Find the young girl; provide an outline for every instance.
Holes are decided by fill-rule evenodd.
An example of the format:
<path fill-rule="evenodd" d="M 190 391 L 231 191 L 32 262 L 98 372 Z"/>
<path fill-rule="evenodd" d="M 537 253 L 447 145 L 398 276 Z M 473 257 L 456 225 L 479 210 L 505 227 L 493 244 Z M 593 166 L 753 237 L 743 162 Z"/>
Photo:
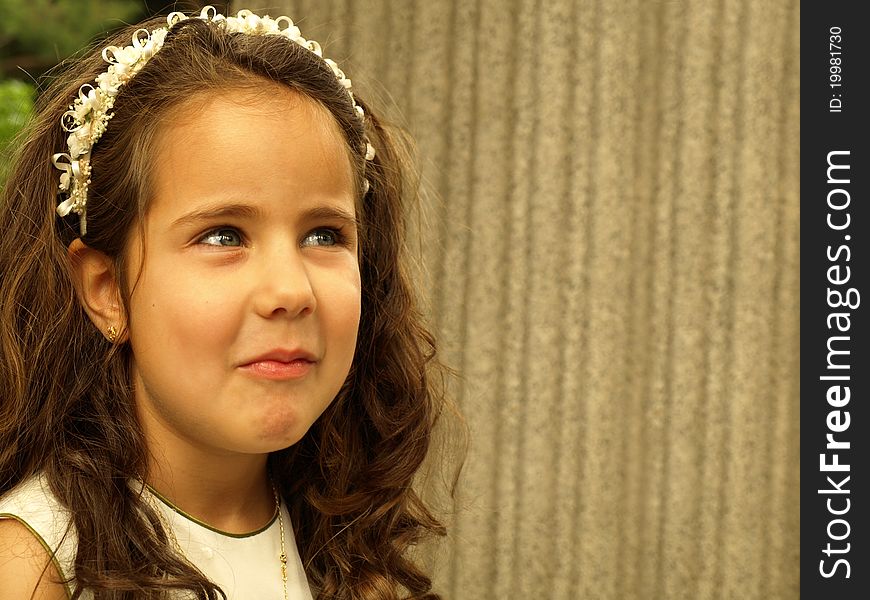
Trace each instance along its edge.
<path fill-rule="evenodd" d="M 0 596 L 5 600 L 32 598 L 168 598 L 349 599 L 435 598 L 429 578 L 406 554 L 424 535 L 445 531 L 410 485 L 429 447 L 431 430 L 445 400 L 435 387 L 435 346 L 414 305 L 403 249 L 407 164 L 400 144 L 351 88 L 351 81 L 284 17 L 273 20 L 244 11 L 228 19 L 209 8 L 189 18 L 177 13 L 127 29 L 70 68 L 46 92 L 5 184 L 0 211 L 0 556 Z"/>

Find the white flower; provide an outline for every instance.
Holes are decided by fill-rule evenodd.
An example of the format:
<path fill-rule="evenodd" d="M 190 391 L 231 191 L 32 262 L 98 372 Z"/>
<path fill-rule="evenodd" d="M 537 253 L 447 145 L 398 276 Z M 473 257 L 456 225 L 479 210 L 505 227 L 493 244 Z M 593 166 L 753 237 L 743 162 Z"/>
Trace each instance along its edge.
<path fill-rule="evenodd" d="M 155 48 L 155 51 L 160 48 L 161 48 L 164 43 L 165 38 L 168 32 L 167 28 L 160 28 L 151 32 L 151 37 L 150 39 Z"/>
<path fill-rule="evenodd" d="M 261 19 L 257 15 L 253 14 L 249 14 L 244 17 L 244 28 L 247 32 L 252 33 L 256 33 L 260 27 L 261 23 Z"/>
<path fill-rule="evenodd" d="M 112 96 L 118 93 L 121 83 L 114 71 L 114 69 L 107 70 L 109 71 L 104 72 L 97 76 L 96 81 L 100 89 L 104 94 Z"/>
<path fill-rule="evenodd" d="M 91 107 L 84 104 L 76 102 L 73 109 L 73 116 L 76 123 L 81 123 L 85 122 L 87 115 L 91 112 Z"/>
<path fill-rule="evenodd" d="M 113 47 L 112 52 L 113 60 L 111 62 L 118 77 L 122 82 L 130 75 L 135 72 L 135 67 L 142 55 L 142 50 L 133 46 L 128 46 L 124 48 Z"/>
<path fill-rule="evenodd" d="M 67 140 L 69 149 L 72 156 L 76 157 L 80 156 L 85 153 L 87 149 L 85 144 L 83 144 L 79 137 L 74 133 L 69 135 Z"/>
<path fill-rule="evenodd" d="M 60 182 L 59 189 L 65 192 L 69 190 L 70 182 L 70 174 L 67 170 L 66 172 L 62 173 L 60 178 Z"/>
<path fill-rule="evenodd" d="M 78 123 L 84 123 L 88 115 L 93 111 L 100 110 L 103 106 L 103 93 L 90 86 L 86 95 L 84 85 L 79 94 L 79 99 L 75 102 L 74 113 L 75 118 Z"/>
<path fill-rule="evenodd" d="M 91 123 L 89 122 L 70 134 L 67 139 L 71 157 L 74 159 L 90 151 L 91 143 Z"/>
<path fill-rule="evenodd" d="M 133 65 L 141 58 L 141 49 L 132 46 L 128 46 L 123 48 L 117 49 L 113 52 L 116 64 Z"/>
<path fill-rule="evenodd" d="M 150 32 L 147 38 L 141 38 L 145 40 L 143 44 L 140 39 L 141 49 L 141 54 L 140 59 L 142 63 L 146 62 L 162 47 L 167 31 L 164 27 Z"/>

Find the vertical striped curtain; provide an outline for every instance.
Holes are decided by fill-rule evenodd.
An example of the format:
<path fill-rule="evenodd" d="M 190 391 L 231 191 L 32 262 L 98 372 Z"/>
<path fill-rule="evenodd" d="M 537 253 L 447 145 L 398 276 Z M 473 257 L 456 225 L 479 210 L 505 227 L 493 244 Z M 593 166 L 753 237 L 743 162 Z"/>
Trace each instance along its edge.
<path fill-rule="evenodd" d="M 791 599 L 799 597 L 799 4 L 797 0 L 629 1 L 585 0 L 250 0 L 246 6 L 289 15 L 343 67 L 365 98 L 375 97 L 418 141 L 425 183 L 432 191 L 414 228 L 413 243 L 426 269 L 419 281 L 448 362 L 462 374 L 452 389 L 470 426 L 472 441 L 453 509 L 450 538 L 430 557 L 438 589 L 450 599 Z"/>

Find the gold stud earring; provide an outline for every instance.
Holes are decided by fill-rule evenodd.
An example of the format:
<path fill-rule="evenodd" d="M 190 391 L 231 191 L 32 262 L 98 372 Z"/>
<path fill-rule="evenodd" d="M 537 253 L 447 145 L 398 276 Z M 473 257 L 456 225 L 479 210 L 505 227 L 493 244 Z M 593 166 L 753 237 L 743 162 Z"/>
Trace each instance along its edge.
<path fill-rule="evenodd" d="M 118 335 L 118 331 L 115 326 L 110 326 L 107 330 L 107 335 L 110 342 L 114 343 L 117 341 Z"/>

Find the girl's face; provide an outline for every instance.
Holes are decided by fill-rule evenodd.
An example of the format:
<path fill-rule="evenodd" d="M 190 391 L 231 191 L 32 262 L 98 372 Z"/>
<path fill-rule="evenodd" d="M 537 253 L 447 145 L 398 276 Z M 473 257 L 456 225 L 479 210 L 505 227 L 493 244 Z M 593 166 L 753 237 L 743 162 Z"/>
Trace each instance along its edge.
<path fill-rule="evenodd" d="M 129 329 L 133 355 L 133 379 L 137 408 L 147 433 L 213 453 L 267 453 L 297 443 L 338 393 L 352 364 L 360 316 L 360 277 L 358 264 L 353 175 L 348 152 L 337 124 L 325 108 L 294 92 L 276 88 L 276 92 L 223 94 L 174 113 L 162 128 L 154 161 L 153 197 L 144 221 L 144 264 L 137 284 L 142 248 L 136 236 L 128 247 L 129 280 L 135 284 L 130 301 Z"/>

